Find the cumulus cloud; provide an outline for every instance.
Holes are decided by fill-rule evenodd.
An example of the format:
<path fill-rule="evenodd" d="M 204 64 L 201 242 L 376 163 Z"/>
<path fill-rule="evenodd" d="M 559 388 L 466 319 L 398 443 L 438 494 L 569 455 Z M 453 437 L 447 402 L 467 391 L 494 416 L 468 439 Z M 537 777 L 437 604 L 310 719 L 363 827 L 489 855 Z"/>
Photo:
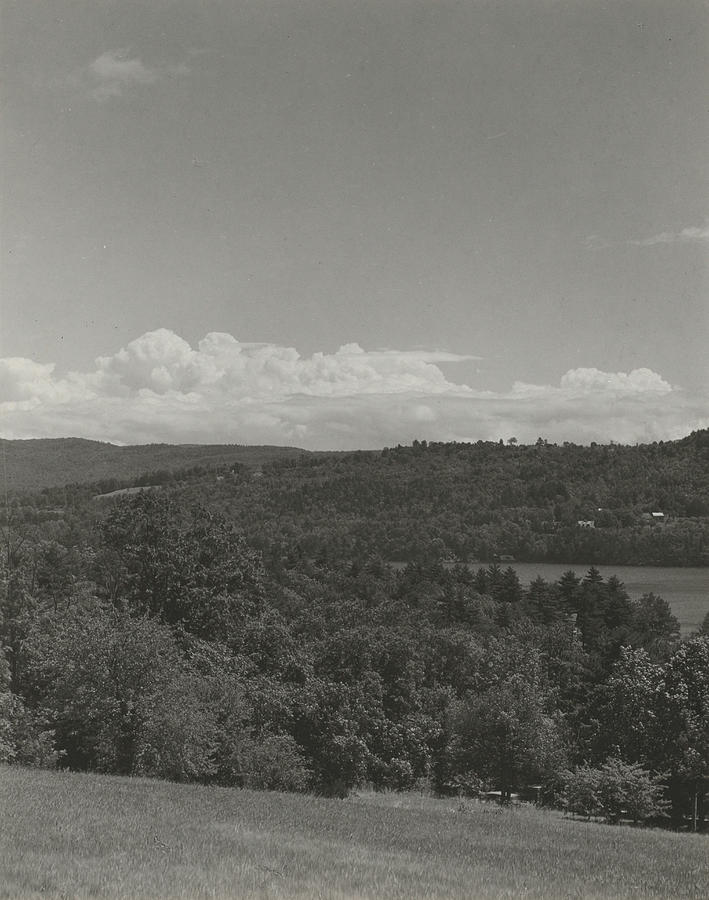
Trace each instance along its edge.
<path fill-rule="evenodd" d="M 89 96 L 99 102 L 122 95 L 125 89 L 134 86 L 149 85 L 170 74 L 181 74 L 188 71 L 184 64 L 148 67 L 138 58 L 130 55 L 128 50 L 118 49 L 106 51 L 90 63 L 83 74 L 83 79 L 88 89 Z"/>
<path fill-rule="evenodd" d="M 42 364 L 26 358 L 16 357 L 0 359 L 0 398 L 6 401 L 18 401 L 39 398 L 51 390 L 54 364 Z"/>
<path fill-rule="evenodd" d="M 604 372 L 594 368 L 577 368 L 566 372 L 561 378 L 559 388 L 567 397 L 578 397 L 590 394 L 616 395 L 653 392 L 666 393 L 672 390 L 672 386 L 656 373 L 647 368 L 635 369 L 628 373 L 621 372 L 613 373 Z M 551 396 L 560 390 L 548 385 L 540 385 L 516 382 L 513 387 L 513 396 Z"/>
<path fill-rule="evenodd" d="M 672 390 L 671 385 L 658 374 L 647 368 L 641 368 L 633 370 L 629 373 L 606 373 L 594 368 L 577 368 L 566 373 L 561 380 L 561 388 L 584 392 L 599 390 L 605 390 L 620 393 L 632 393 L 653 392 L 666 393 Z"/>
<path fill-rule="evenodd" d="M 111 356 L 99 357 L 91 371 L 57 375 L 53 364 L 15 358 L 0 360 L 0 418 L 4 437 L 80 436 L 120 443 L 140 443 L 153 441 L 291 444 L 313 449 L 375 448 L 419 438 L 462 441 L 515 436 L 530 443 L 541 435 L 551 440 L 636 442 L 680 437 L 694 429 L 709 426 L 707 398 L 690 397 L 648 368 L 610 374 L 593 368 L 570 369 L 555 386 L 517 382 L 506 392 L 482 391 L 448 379 L 439 365 L 476 358 L 438 351 L 365 350 L 357 344 L 346 344 L 335 352 L 302 357 L 296 349 L 268 343 L 244 343 L 225 333 L 209 333 L 194 347 L 167 328 L 142 335 Z"/>
<path fill-rule="evenodd" d="M 304 360 L 295 349 L 264 343 L 241 343 L 227 333 L 209 333 L 195 349 L 167 328 L 143 334 L 113 356 L 98 358 L 96 371 L 91 377 L 96 388 L 108 393 L 119 395 L 142 389 L 158 394 L 199 392 L 206 395 L 230 399 L 273 400 L 297 394 L 316 396 L 343 396 L 366 393 L 398 393 L 408 391 L 439 394 L 457 387 L 447 381 L 436 363 L 461 361 L 467 358 L 459 355 L 426 351 L 403 352 L 394 350 L 364 351 L 358 344 L 346 344 L 333 354 L 316 353 Z"/>

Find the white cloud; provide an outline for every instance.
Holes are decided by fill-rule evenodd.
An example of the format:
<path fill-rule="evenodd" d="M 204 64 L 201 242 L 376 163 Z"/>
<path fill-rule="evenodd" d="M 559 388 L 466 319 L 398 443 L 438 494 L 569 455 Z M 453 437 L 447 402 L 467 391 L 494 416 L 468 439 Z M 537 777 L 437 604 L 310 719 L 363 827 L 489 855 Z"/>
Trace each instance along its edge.
<path fill-rule="evenodd" d="M 650 369 L 646 368 L 635 369 L 628 373 L 606 373 L 594 368 L 579 368 L 568 372 L 561 378 L 561 387 L 574 391 L 589 392 L 597 390 L 605 390 L 617 393 L 632 393 L 653 392 L 666 393 L 672 390 L 671 385 Z"/>
<path fill-rule="evenodd" d="M 130 58 L 125 51 L 116 50 L 105 52 L 90 64 L 90 70 L 101 79 L 143 84 L 153 83 L 157 78 L 155 71 L 148 69 L 138 58 Z"/>
<path fill-rule="evenodd" d="M 473 358 L 439 351 L 365 350 L 357 344 L 344 345 L 337 352 L 301 357 L 296 349 L 265 343 L 243 343 L 227 333 L 210 333 L 194 348 L 171 330 L 162 329 L 144 334 L 113 355 L 98 358 L 93 370 L 57 377 L 53 365 L 15 358 L 0 360 L 0 419 L 5 437 L 79 436 L 122 443 L 155 441 L 294 444 L 308 448 L 339 449 L 379 447 L 419 438 L 462 441 L 515 436 L 529 443 L 541 435 L 553 441 L 647 441 L 680 437 L 692 430 L 709 426 L 707 398 L 688 396 L 648 368 L 610 374 L 593 368 L 578 368 L 565 373 L 557 386 L 515 383 L 508 392 L 481 391 L 449 380 L 438 365 Z"/>
<path fill-rule="evenodd" d="M 706 219 L 704 226 L 689 226 L 676 231 L 666 231 L 647 238 L 631 240 L 627 243 L 637 246 L 646 247 L 654 246 L 660 244 L 689 243 L 704 243 L 709 242 L 709 219 Z"/>
<path fill-rule="evenodd" d="M 121 96 L 126 88 L 152 84 L 167 75 L 183 74 L 189 71 L 185 64 L 148 67 L 139 58 L 130 56 L 128 50 L 118 49 L 105 52 L 88 65 L 82 74 L 80 80 L 86 87 L 91 98 L 101 102 L 113 97 Z"/>
<path fill-rule="evenodd" d="M 9 401 L 19 401 L 38 398 L 51 389 L 54 364 L 42 364 L 26 358 L 18 357 L 0 359 L 0 398 Z"/>
<path fill-rule="evenodd" d="M 272 400 L 296 394 L 316 396 L 343 396 L 366 393 L 394 393 L 420 390 L 426 393 L 439 393 L 459 387 L 447 381 L 435 362 L 454 362 L 469 358 L 449 353 L 385 350 L 366 352 L 356 344 L 345 345 L 333 354 L 316 353 L 308 359 L 302 359 L 295 349 L 268 344 L 241 343 L 227 333 L 209 333 L 194 351 L 187 342 L 166 328 L 142 335 L 113 356 L 97 359 L 97 371 L 91 376 L 96 387 L 118 395 L 143 388 L 162 395 L 172 391 L 185 393 L 197 390 L 210 396 L 223 396 L 231 399 Z"/>
<path fill-rule="evenodd" d="M 703 226 L 689 226 L 673 231 L 665 231 L 648 237 L 631 239 L 625 241 L 611 240 L 596 234 L 588 235 L 583 243 L 586 249 L 591 251 L 607 249 L 620 246 L 629 245 L 641 247 L 651 247 L 659 245 L 680 244 L 703 244 L 709 242 L 709 218 L 706 218 Z"/>

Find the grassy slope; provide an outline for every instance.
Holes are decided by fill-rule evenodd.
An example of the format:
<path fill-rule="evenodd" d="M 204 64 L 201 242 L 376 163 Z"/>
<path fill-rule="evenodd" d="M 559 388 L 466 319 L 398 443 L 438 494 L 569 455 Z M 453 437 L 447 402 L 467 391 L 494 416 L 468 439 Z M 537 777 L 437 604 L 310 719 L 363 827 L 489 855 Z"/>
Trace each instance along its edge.
<path fill-rule="evenodd" d="M 573 821 L 528 807 L 513 810 L 456 801 L 437 801 L 414 795 L 367 795 L 345 801 L 179 785 L 153 781 L 64 774 L 0 767 L 0 897 L 137 897 L 152 898 L 303 897 L 431 898 L 456 897 L 709 897 L 707 838 Z"/>

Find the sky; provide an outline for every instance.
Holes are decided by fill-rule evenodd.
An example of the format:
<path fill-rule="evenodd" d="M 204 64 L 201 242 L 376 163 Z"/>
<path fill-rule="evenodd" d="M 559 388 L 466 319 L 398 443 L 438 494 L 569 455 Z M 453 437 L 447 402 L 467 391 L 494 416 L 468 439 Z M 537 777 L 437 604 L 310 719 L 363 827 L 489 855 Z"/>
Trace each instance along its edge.
<path fill-rule="evenodd" d="M 317 449 L 378 448 L 417 439 L 634 442 L 674 439 L 709 425 L 709 3 L 700 0 L 200 0 L 0 0 L 2 187 L 0 222 L 0 437 L 13 438 L 76 436 L 117 443 L 270 443 Z"/>

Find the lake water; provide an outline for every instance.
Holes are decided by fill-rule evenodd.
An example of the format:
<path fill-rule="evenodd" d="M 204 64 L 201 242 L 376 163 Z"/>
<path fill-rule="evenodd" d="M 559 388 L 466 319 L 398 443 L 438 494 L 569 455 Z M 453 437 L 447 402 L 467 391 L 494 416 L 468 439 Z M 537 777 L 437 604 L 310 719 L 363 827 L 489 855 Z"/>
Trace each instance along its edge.
<path fill-rule="evenodd" d="M 670 605 L 674 614 L 679 621 L 683 636 L 697 630 L 709 608 L 709 568 L 690 567 L 684 568 L 668 567 L 606 566 L 595 566 L 605 579 L 614 574 L 623 583 L 630 597 L 636 599 L 651 592 L 664 598 Z M 557 581 L 566 571 L 573 570 L 579 577 L 583 577 L 590 566 L 538 563 L 520 563 L 502 564 L 503 569 L 510 565 L 517 573 L 521 583 L 525 586 L 539 576 L 550 582 Z"/>
<path fill-rule="evenodd" d="M 624 585 L 630 597 L 636 600 L 646 593 L 653 593 L 662 597 L 670 604 L 673 613 L 680 623 L 682 636 L 697 630 L 709 610 L 709 568 L 686 567 L 595 566 L 605 579 L 615 575 Z M 567 571 L 572 570 L 580 577 L 584 576 L 590 566 L 565 564 L 504 562 L 499 565 L 503 570 L 511 566 L 517 573 L 521 584 L 526 587 L 531 581 L 540 576 L 550 582 L 555 582 Z M 469 567 L 475 571 L 486 563 L 473 563 Z M 397 563 L 394 567 L 399 568 L 405 564 Z"/>

